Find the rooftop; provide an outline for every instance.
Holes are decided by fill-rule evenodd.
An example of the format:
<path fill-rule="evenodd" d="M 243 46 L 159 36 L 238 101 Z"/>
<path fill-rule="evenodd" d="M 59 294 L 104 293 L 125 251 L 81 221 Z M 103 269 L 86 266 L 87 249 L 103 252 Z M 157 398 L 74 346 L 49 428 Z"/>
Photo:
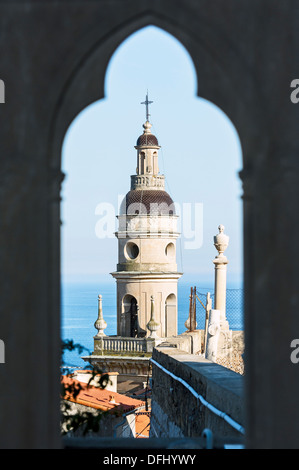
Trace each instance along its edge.
<path fill-rule="evenodd" d="M 98 387 L 88 386 L 88 384 L 76 380 L 69 376 L 64 375 L 61 379 L 62 383 L 66 388 L 72 386 L 79 391 L 75 398 L 70 391 L 65 390 L 65 394 L 62 398 L 69 401 L 86 406 L 104 411 L 109 411 L 119 413 L 125 413 L 131 411 L 144 405 L 144 402 L 118 393 L 109 391 Z"/>

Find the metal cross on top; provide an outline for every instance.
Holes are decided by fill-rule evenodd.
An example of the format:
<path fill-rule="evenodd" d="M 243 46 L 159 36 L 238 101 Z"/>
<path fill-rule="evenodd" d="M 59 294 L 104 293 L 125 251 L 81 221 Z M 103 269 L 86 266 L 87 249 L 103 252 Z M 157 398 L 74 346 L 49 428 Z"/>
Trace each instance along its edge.
<path fill-rule="evenodd" d="M 153 101 L 149 101 L 148 98 L 148 91 L 146 95 L 146 99 L 143 103 L 142 101 L 141 104 L 145 104 L 146 106 L 146 120 L 149 121 L 149 116 L 150 116 L 149 112 L 149 108 L 148 105 L 152 103 L 153 103 Z"/>

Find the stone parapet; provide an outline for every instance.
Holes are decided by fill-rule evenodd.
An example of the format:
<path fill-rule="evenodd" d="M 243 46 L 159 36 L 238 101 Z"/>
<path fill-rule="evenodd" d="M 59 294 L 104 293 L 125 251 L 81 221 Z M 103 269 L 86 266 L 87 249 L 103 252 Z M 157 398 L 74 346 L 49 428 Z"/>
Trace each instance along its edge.
<path fill-rule="evenodd" d="M 94 352 L 89 356 L 82 357 L 83 360 L 98 368 L 104 372 L 117 373 L 121 375 L 146 376 L 151 376 L 150 362 L 153 352 L 160 344 L 164 349 L 177 350 L 183 349 L 191 354 L 198 353 L 202 340 L 202 330 L 197 330 L 193 332 L 186 332 L 180 335 L 162 339 L 149 337 L 143 338 L 137 338 L 114 336 L 108 336 L 94 337 Z"/>
<path fill-rule="evenodd" d="M 131 337 L 111 336 L 95 337 L 94 338 L 94 355 L 111 353 L 110 354 L 117 353 L 115 354 L 122 353 L 126 354 L 137 353 L 151 353 L 156 345 L 158 345 L 161 340 L 152 338 L 135 338 Z"/>
<path fill-rule="evenodd" d="M 153 362 L 152 371 L 152 402 L 151 437 L 191 437 L 200 436 L 205 428 L 209 428 L 215 435 L 242 438 L 242 434 L 222 418 L 218 416 L 201 403 L 184 385 L 172 377 Z M 244 418 L 243 377 L 239 374 L 197 355 L 189 354 L 177 348 L 166 347 L 162 344 L 154 350 L 152 359 L 165 369 L 184 381 L 209 403 L 230 417 L 237 423 L 243 426 Z"/>
<path fill-rule="evenodd" d="M 171 349 L 182 350 L 189 354 L 193 354 L 197 355 L 201 353 L 202 344 L 204 331 L 202 330 L 196 330 L 191 332 L 187 331 L 179 335 L 168 338 L 164 338 L 162 342 L 159 345 L 159 347 L 171 350 Z"/>
<path fill-rule="evenodd" d="M 115 336 L 94 336 L 94 349 L 93 356 L 104 355 L 124 355 L 128 356 L 133 355 L 142 355 L 147 354 L 151 355 L 155 347 L 160 346 L 166 348 L 171 348 L 182 349 L 190 354 L 200 354 L 203 331 L 201 330 L 196 330 L 192 332 L 186 332 L 179 335 L 167 338 L 158 338 L 148 337 L 138 338 Z"/>

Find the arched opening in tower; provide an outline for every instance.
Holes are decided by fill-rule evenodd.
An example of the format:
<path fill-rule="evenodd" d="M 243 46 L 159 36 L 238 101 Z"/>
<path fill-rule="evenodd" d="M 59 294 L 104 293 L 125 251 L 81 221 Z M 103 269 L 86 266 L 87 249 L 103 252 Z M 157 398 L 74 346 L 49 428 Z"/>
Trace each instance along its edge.
<path fill-rule="evenodd" d="M 166 298 L 165 305 L 165 336 L 168 337 L 173 335 L 174 333 L 174 327 L 176 319 L 177 313 L 177 300 L 175 294 L 171 294 Z"/>
<path fill-rule="evenodd" d="M 119 331 L 119 336 L 124 337 L 132 338 L 143 337 L 145 333 L 140 326 L 138 315 L 139 306 L 136 298 L 132 295 L 126 294 L 122 301 L 122 306 L 120 318 Z"/>

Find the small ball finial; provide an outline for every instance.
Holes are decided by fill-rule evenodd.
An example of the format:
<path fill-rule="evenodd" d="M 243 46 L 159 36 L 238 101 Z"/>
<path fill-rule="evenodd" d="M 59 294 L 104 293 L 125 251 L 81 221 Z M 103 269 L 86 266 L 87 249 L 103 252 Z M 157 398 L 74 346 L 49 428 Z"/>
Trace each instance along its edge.
<path fill-rule="evenodd" d="M 149 121 L 146 121 L 143 125 L 144 130 L 144 134 L 148 134 L 151 133 L 151 130 L 150 130 L 152 126 Z"/>

